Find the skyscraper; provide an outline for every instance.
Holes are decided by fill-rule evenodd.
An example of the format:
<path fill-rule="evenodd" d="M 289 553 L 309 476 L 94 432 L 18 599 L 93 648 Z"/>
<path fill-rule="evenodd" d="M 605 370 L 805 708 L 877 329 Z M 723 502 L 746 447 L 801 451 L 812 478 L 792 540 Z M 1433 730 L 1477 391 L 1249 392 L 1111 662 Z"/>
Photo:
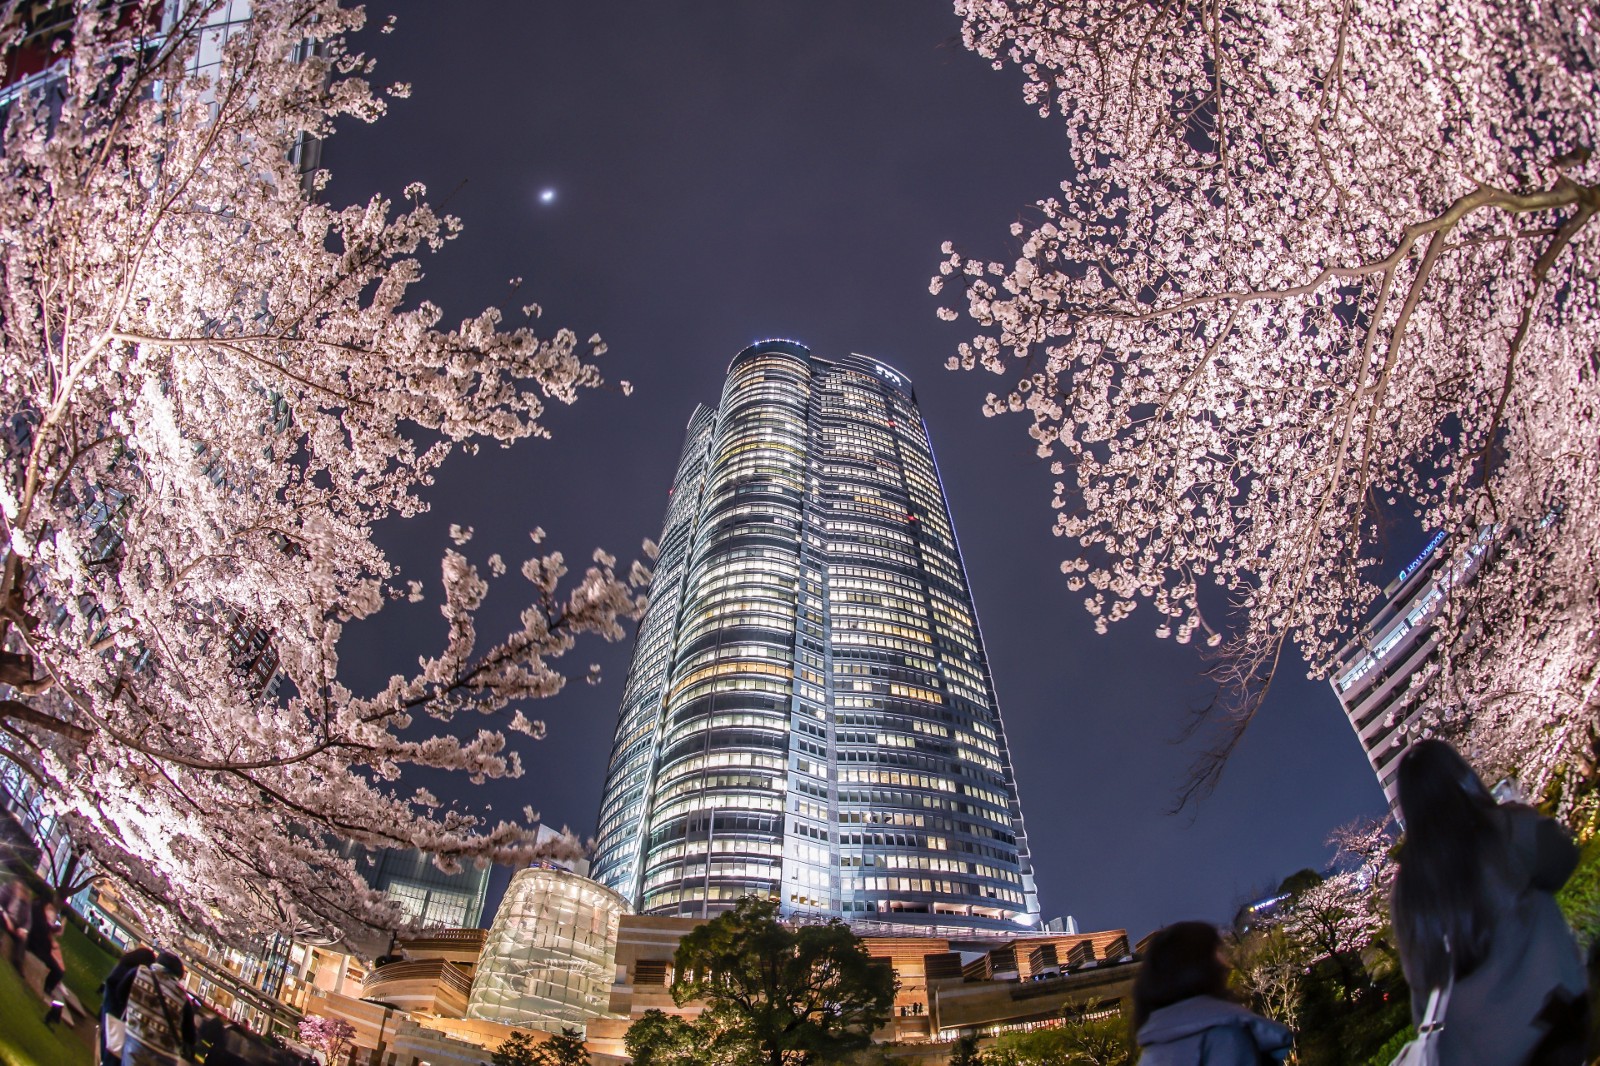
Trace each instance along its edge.
<path fill-rule="evenodd" d="M 767 341 L 733 358 L 719 407 L 694 411 L 670 494 L 650 606 L 642 621 L 623 698 L 601 809 L 593 875 L 647 915 L 713 915 L 748 893 L 777 899 L 787 915 L 842 916 L 857 925 L 1013 931 L 1038 924 L 1038 904 L 1012 767 L 961 557 L 926 431 L 909 380 L 888 365 L 857 355 L 826 359 L 791 341 Z"/>
<path fill-rule="evenodd" d="M 430 854 L 415 849 L 369 848 L 346 843 L 341 850 L 344 855 L 354 859 L 357 871 L 370 886 L 402 906 L 405 921 L 422 928 L 470 928 L 479 926 L 487 894 L 490 867 L 477 868 L 468 860 L 457 873 L 447 874 L 436 867 Z"/>
<path fill-rule="evenodd" d="M 1399 760 L 1415 739 L 1426 710 L 1428 667 L 1437 660 L 1442 637 L 1437 625 L 1457 591 L 1474 579 L 1501 528 L 1497 525 L 1484 525 L 1460 551 L 1447 555 L 1441 551 L 1447 537 L 1441 530 L 1384 589 L 1386 601 L 1355 638 L 1336 655 L 1329 680 L 1392 809 L 1398 810 L 1397 776 Z"/>

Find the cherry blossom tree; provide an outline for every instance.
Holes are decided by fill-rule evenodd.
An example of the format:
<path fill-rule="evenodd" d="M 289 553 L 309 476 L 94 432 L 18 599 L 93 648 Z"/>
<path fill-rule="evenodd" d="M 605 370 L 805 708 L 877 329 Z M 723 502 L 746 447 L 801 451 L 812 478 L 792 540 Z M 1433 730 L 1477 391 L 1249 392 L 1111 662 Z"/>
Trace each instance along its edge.
<path fill-rule="evenodd" d="M 1005 377 L 984 412 L 1020 412 L 1055 475 L 1056 533 L 1075 544 L 1061 569 L 1101 629 L 1149 603 L 1157 635 L 1218 647 L 1220 729 L 1181 799 L 1210 789 L 1292 645 L 1320 677 L 1378 596 L 1370 578 L 1397 526 L 1443 529 L 1459 540 L 1495 525 L 1499 558 L 1461 598 L 1435 688 L 1435 718 L 1490 767 L 1519 770 L 1535 791 L 1575 783 L 1592 760 L 1600 678 L 1600 573 L 1592 531 L 1600 517 L 1600 402 L 1595 354 L 1600 335 L 1600 168 L 1595 162 L 1600 42 L 1594 4 L 1567 0 L 1531 5 L 1478 0 L 1248 0 L 1244 4 L 955 0 L 968 49 L 1023 73 L 1027 102 L 1065 122 L 1073 171 L 1028 221 L 1012 225 L 1016 254 L 1002 262 L 967 256 L 947 243 L 934 294 L 955 280 L 977 333 L 948 363 Z"/>
<path fill-rule="evenodd" d="M 325 1063 L 337 1063 L 356 1035 L 353 1026 L 341 1019 L 308 1014 L 299 1021 L 298 1032 L 301 1040 L 308 1046 L 323 1053 Z"/>
<path fill-rule="evenodd" d="M 1312 961 L 1358 953 L 1387 922 L 1387 899 L 1374 890 L 1370 871 L 1335 872 L 1317 884 L 1307 887 L 1297 895 L 1283 924 L 1288 934 L 1302 945 Z"/>
<path fill-rule="evenodd" d="M 1387 818 L 1353 823 L 1336 830 L 1328 842 L 1335 847 L 1335 860 L 1326 875 L 1307 869 L 1284 880 L 1270 906 L 1251 908 L 1248 921 L 1234 931 L 1231 958 L 1240 987 L 1270 1016 L 1294 1028 L 1301 1028 L 1309 994 L 1312 1007 L 1322 1000 L 1316 989 L 1336 993 L 1336 1000 L 1346 1008 L 1379 981 L 1393 978 L 1392 952 L 1386 948 L 1389 936 L 1388 904 L 1395 866 L 1390 857 L 1393 842 Z M 1330 1034 L 1318 1031 L 1314 1039 L 1321 1043 Z"/>
<path fill-rule="evenodd" d="M 78 6 L 51 79 L 11 94 L 0 161 L 0 534 L 0 753 L 38 784 L 99 868 L 155 924 L 180 921 L 235 940 L 265 933 L 367 937 L 401 919 L 335 852 L 340 843 L 424 848 L 448 868 L 474 860 L 519 861 L 536 853 L 532 827 L 445 809 L 425 790 L 406 792 L 400 775 L 412 767 L 459 771 L 475 782 L 521 773 L 503 733 L 466 724 L 482 715 L 537 736 L 518 702 L 555 693 L 566 680 L 553 663 L 584 632 L 614 640 L 642 605 L 643 566 L 624 579 L 601 551 L 574 584 L 560 553 L 537 554 L 519 567 L 532 590 L 516 631 L 480 642 L 474 617 L 507 563 L 495 554 L 485 577 L 460 549 L 442 557 L 444 647 L 376 692 L 355 692 L 340 675 L 341 630 L 398 597 L 421 598 L 421 582 L 404 587 L 371 532 L 378 521 L 425 511 L 424 491 L 452 451 L 546 435 L 542 411 L 599 385 L 600 339 L 507 326 L 494 308 L 446 329 L 440 308 L 414 297 L 422 253 L 439 250 L 460 228 L 411 185 L 399 205 L 381 197 L 343 208 L 323 202 L 326 173 L 302 174 L 290 146 L 333 134 L 336 119 L 377 120 L 385 101 L 367 80 L 372 64 L 345 44 L 365 16 L 332 0 L 256 0 L 247 24 L 223 25 L 219 3 Z"/>
<path fill-rule="evenodd" d="M 1308 967 L 1303 949 L 1286 934 L 1280 926 L 1273 925 L 1236 939 L 1229 957 L 1239 986 L 1260 1008 L 1265 1015 L 1293 1029 L 1298 1029 L 1303 987 Z"/>

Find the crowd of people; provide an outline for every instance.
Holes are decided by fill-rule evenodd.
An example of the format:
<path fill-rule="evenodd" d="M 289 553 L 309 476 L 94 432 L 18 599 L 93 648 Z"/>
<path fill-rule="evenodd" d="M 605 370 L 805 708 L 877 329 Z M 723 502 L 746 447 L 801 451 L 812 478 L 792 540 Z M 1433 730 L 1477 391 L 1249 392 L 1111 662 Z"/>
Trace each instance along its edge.
<path fill-rule="evenodd" d="M 20 972 L 24 967 L 26 957 L 31 956 L 44 966 L 45 973 L 42 988 L 45 997 L 51 1000 L 51 1007 L 46 1019 L 48 1024 L 59 1020 L 63 1005 L 55 996 L 65 974 L 65 965 L 59 939 L 63 924 L 58 903 L 52 894 L 45 892 L 32 893 L 16 880 L 5 880 L 0 886 L 0 932 L 6 933 L 12 951 L 11 960 Z"/>
<path fill-rule="evenodd" d="M 185 965 L 175 953 L 140 946 L 124 952 L 100 985 L 101 1002 L 97 1030 L 99 1066 L 175 1066 L 202 1061 L 207 1066 L 314 1066 L 315 1060 L 288 1048 L 277 1047 L 234 1022 L 198 1005 L 183 984 Z M 0 879 L 0 930 L 10 950 L 10 962 L 20 973 L 27 971 L 30 956 L 44 970 L 40 986 L 47 1002 L 44 1020 L 48 1025 L 61 1022 L 69 995 L 62 984 L 66 969 L 60 941 L 63 928 L 62 904 L 46 890 L 31 890 L 17 878 Z"/>

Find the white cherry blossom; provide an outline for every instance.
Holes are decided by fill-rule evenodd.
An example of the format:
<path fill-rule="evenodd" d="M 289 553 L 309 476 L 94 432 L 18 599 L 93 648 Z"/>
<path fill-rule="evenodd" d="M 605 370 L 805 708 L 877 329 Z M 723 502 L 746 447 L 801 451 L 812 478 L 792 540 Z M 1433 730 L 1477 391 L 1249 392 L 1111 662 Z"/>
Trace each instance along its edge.
<path fill-rule="evenodd" d="M 520 861 L 536 853 L 532 827 L 449 810 L 399 779 L 410 766 L 457 771 L 474 781 L 521 772 L 500 731 L 455 721 L 460 714 L 541 735 L 517 703 L 557 692 L 566 680 L 554 663 L 585 632 L 616 640 L 643 597 L 602 555 L 570 584 L 560 554 L 539 556 L 520 567 L 532 585 L 518 629 L 498 640 L 479 639 L 474 616 L 492 587 L 458 550 L 442 560 L 446 646 L 375 693 L 355 693 L 341 677 L 341 628 L 399 598 L 420 599 L 422 583 L 402 580 L 371 536 L 375 522 L 425 511 L 423 492 L 456 446 L 546 436 L 543 411 L 597 385 L 600 339 L 507 326 L 494 308 L 449 328 L 437 307 L 414 296 L 422 253 L 439 250 L 461 227 L 428 205 L 423 187 L 343 208 L 325 202 L 326 173 L 302 175 L 288 153 L 297 138 L 331 136 L 335 118 L 378 119 L 385 104 L 367 80 L 372 64 L 343 43 L 365 16 L 332 0 L 258 0 L 212 66 L 190 66 L 217 3 L 184 4 L 169 30 L 114 16 L 123 6 L 80 3 L 56 82 L 11 103 L 0 162 L 0 544 L 0 753 L 40 785 L 85 849 L 151 922 L 183 921 L 236 940 L 269 931 L 356 938 L 400 920 L 334 851 L 340 841 L 427 849 L 446 867 L 477 860 Z M 275 697 L 262 690 L 274 658 L 283 683 Z"/>
<path fill-rule="evenodd" d="M 946 243 L 931 290 L 959 298 L 978 332 L 948 363 L 1003 379 L 984 403 L 985 414 L 1023 413 L 1039 455 L 1053 462 L 1056 533 L 1070 543 L 1065 581 L 1102 629 L 1147 603 L 1158 634 L 1218 646 L 1220 729 L 1183 798 L 1212 786 L 1292 643 L 1320 677 L 1376 600 L 1389 538 L 1406 529 L 1446 529 L 1460 544 L 1485 525 L 1498 525 L 1497 562 L 1466 590 L 1433 686 L 1434 718 L 1491 769 L 1518 769 L 1534 791 L 1567 797 L 1592 766 L 1600 674 L 1600 568 L 1593 531 L 1600 526 L 1600 236 L 1600 168 L 1592 159 L 1600 113 L 1600 28 L 1593 3 L 1474 0 L 1249 0 L 1241 4 L 956 0 L 966 45 L 1001 68 L 1020 67 L 1027 102 L 1065 124 L 1072 166 L 1058 194 L 1040 201 L 1005 261 L 976 260 Z"/>

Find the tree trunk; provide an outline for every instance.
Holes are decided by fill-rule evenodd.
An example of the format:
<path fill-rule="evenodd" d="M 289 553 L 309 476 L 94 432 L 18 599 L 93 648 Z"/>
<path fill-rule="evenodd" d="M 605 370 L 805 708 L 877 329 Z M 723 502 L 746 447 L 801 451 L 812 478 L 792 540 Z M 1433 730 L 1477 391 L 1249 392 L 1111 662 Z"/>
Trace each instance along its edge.
<path fill-rule="evenodd" d="M 10 718 L 49 731 L 81 744 L 87 744 L 94 734 L 91 730 L 57 718 L 38 710 L 27 704 L 16 700 L 0 700 L 0 719 Z"/>

